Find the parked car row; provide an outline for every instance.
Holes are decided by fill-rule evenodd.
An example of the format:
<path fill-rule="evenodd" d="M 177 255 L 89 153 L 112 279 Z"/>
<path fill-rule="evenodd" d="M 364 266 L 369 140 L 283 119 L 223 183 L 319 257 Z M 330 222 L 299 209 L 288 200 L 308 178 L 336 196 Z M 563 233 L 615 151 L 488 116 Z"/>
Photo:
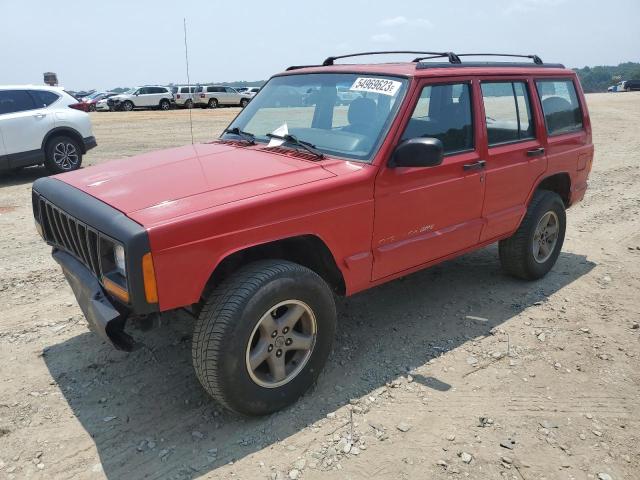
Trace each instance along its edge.
<path fill-rule="evenodd" d="M 173 107 L 186 108 L 217 108 L 223 106 L 239 106 L 244 108 L 259 91 L 259 87 L 245 87 L 244 91 L 223 85 L 181 85 L 172 87 L 160 86 L 142 86 L 133 88 L 123 93 L 107 92 L 97 92 L 82 99 L 82 110 L 87 111 L 129 111 L 142 108 L 156 108 L 162 110 L 168 110 Z"/>

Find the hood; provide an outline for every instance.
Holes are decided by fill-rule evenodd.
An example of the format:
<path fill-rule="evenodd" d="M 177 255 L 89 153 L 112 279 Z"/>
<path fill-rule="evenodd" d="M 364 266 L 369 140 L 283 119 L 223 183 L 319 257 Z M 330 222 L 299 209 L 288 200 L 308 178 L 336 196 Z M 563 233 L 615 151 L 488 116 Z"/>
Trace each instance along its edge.
<path fill-rule="evenodd" d="M 220 143 L 192 145 L 138 155 L 59 175 L 57 178 L 95 197 L 133 218 L 143 218 L 154 223 L 181 215 L 328 178 L 335 175 L 316 163 L 267 151 L 262 146 L 252 147 L 241 147 Z M 141 211 L 145 211 L 144 215 L 138 215 Z"/>

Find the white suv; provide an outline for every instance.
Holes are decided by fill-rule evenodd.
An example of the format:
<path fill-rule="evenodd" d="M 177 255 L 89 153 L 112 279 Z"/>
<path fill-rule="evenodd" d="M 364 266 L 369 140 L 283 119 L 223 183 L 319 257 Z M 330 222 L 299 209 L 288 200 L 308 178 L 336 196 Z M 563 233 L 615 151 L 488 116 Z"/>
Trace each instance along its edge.
<path fill-rule="evenodd" d="M 252 96 L 238 92 L 234 88 L 226 86 L 220 86 L 211 85 L 207 86 L 201 86 L 196 89 L 196 104 L 204 108 L 217 108 L 221 106 L 239 106 L 243 108 L 250 102 Z"/>
<path fill-rule="evenodd" d="M 97 145 L 88 114 L 80 110 L 83 106 L 73 97 L 57 87 L 37 86 L 0 86 L 0 171 L 12 170 L 27 166 L 44 164 L 51 173 L 60 173 L 77 169 L 81 164 L 83 154 Z"/>
<path fill-rule="evenodd" d="M 181 107 L 188 108 L 192 108 L 195 102 L 196 98 L 196 92 L 198 88 L 197 86 L 175 86 L 171 88 L 174 96 L 176 106 Z"/>
<path fill-rule="evenodd" d="M 174 97 L 171 91 L 168 87 L 156 86 L 146 86 L 142 87 L 137 87 L 118 95 L 116 95 L 108 99 L 108 104 L 112 110 L 119 110 L 130 111 L 136 108 L 158 108 L 162 110 L 169 110 L 175 101 Z"/>

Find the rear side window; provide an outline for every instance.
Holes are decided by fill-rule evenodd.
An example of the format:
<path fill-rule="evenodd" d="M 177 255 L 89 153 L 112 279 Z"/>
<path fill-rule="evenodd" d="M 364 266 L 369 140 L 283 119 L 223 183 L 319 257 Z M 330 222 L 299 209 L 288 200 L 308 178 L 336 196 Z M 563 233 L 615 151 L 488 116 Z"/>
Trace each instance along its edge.
<path fill-rule="evenodd" d="M 32 90 L 31 93 L 35 100 L 37 108 L 42 107 L 46 107 L 50 105 L 56 101 L 60 96 L 54 92 L 41 90 Z"/>
<path fill-rule="evenodd" d="M 413 113 L 402 136 L 402 140 L 420 137 L 428 137 L 440 139 L 443 144 L 445 154 L 474 149 L 472 116 L 469 84 L 463 83 L 457 84 L 450 84 L 427 86 L 422 91 Z"/>
<path fill-rule="evenodd" d="M 0 90 L 0 114 L 4 114 L 13 113 L 35 109 L 36 107 L 32 96 L 25 90 Z"/>
<path fill-rule="evenodd" d="M 489 146 L 494 145 L 534 138 L 534 131 L 529 98 L 525 82 L 483 82 L 481 86 L 486 120 L 486 124 Z"/>
<path fill-rule="evenodd" d="M 546 127 L 549 135 L 556 135 L 575 131 L 583 129 L 582 114 L 574 84 L 571 80 L 537 80 L 536 84 L 544 115 Z"/>

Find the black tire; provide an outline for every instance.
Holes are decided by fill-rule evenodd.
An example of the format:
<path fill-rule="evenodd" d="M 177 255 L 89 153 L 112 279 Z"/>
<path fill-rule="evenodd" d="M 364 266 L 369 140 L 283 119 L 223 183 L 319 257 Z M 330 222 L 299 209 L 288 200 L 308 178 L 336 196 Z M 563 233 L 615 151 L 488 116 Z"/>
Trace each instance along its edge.
<path fill-rule="evenodd" d="M 566 216 L 564 204 L 561 198 L 557 193 L 545 190 L 538 190 L 534 194 L 526 213 L 517 231 L 510 237 L 499 242 L 499 256 L 503 269 L 512 276 L 527 280 L 533 280 L 541 278 L 547 274 L 556 262 L 561 251 L 565 235 L 566 225 Z M 534 251 L 534 245 L 540 241 L 536 238 L 536 229 L 543 218 L 548 214 L 556 217 L 558 227 L 556 240 L 547 257 L 537 260 Z"/>
<path fill-rule="evenodd" d="M 214 109 L 219 107 L 219 104 L 217 99 L 213 98 L 211 98 L 208 103 L 208 108 Z"/>
<path fill-rule="evenodd" d="M 249 103 L 249 100 L 247 99 L 241 99 L 240 102 L 240 106 L 241 108 L 245 108 Z"/>
<path fill-rule="evenodd" d="M 72 138 L 67 136 L 57 136 L 50 139 L 45 146 L 45 166 L 50 173 L 57 174 L 75 170 L 81 167 L 82 159 L 82 152 L 79 142 Z"/>
<path fill-rule="evenodd" d="M 91 104 L 89 107 L 89 111 L 91 112 L 95 112 L 96 111 L 96 107 L 95 104 Z"/>
<path fill-rule="evenodd" d="M 193 101 L 189 99 L 187 101 L 186 99 L 184 106 L 186 109 L 190 109 L 193 108 Z"/>
<path fill-rule="evenodd" d="M 169 110 L 171 106 L 169 100 L 165 99 L 161 99 L 159 105 L 160 110 L 164 110 L 165 111 Z"/>
<path fill-rule="evenodd" d="M 197 377 L 207 392 L 224 407 L 239 413 L 251 415 L 263 415 L 277 411 L 293 403 L 314 384 L 330 353 L 335 332 L 336 314 L 334 298 L 329 286 L 314 272 L 298 264 L 280 260 L 264 260 L 247 265 L 228 278 L 209 295 L 195 325 L 192 348 L 192 358 Z M 278 305 L 291 299 L 295 299 L 310 308 L 316 320 L 315 338 L 305 362 L 300 364 L 285 385 L 266 387 L 253 380 L 248 361 L 250 343 L 257 333 L 258 324 Z M 266 336 L 267 343 L 272 341 Z"/>
<path fill-rule="evenodd" d="M 134 109 L 134 105 L 131 101 L 127 100 L 123 102 L 121 108 L 124 111 L 131 111 Z"/>

